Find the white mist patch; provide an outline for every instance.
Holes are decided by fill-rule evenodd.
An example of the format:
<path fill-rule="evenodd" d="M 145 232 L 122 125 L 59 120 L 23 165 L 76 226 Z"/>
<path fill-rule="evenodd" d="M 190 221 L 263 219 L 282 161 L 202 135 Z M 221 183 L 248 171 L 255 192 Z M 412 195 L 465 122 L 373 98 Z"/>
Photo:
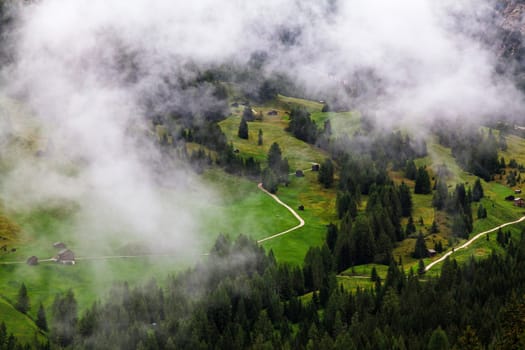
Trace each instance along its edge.
<path fill-rule="evenodd" d="M 167 76 L 194 78 L 195 72 L 191 67 L 213 67 L 230 64 L 246 64 L 254 52 L 265 52 L 268 58 L 263 72 L 286 72 L 296 81 L 304 83 L 308 91 L 322 95 L 328 89 L 348 98 L 357 109 L 364 107 L 375 112 L 381 125 L 404 123 L 421 126 L 421 131 L 437 117 L 474 119 L 493 115 L 520 113 L 524 110 L 522 98 L 510 82 L 494 73 L 496 58 L 490 48 L 465 34 L 479 32 L 491 12 L 477 0 L 465 2 L 405 1 L 290 1 L 286 0 L 226 1 L 200 0 L 187 2 L 132 0 L 88 0 L 45 0 L 17 8 L 18 20 L 13 40 L 15 45 L 14 62 L 3 70 L 4 91 L 20 99 L 39 120 L 41 133 L 53 146 L 44 159 L 21 155 L 3 183 L 3 196 L 14 205 L 28 206 L 58 199 L 78 202 L 76 233 L 79 237 L 130 237 L 186 250 L 193 245 L 199 221 L 198 212 L 183 204 L 190 198 L 194 204 L 216 196 L 210 189 L 196 182 L 194 192 L 185 185 L 188 177 L 177 160 L 169 173 L 176 188 L 169 199 L 157 182 L 149 160 L 159 163 L 160 155 L 140 126 L 146 113 L 141 101 L 145 95 L 172 88 L 165 80 Z M 216 102 L 209 93 L 196 88 L 183 94 L 179 91 L 169 92 L 172 99 L 186 100 L 193 95 L 199 100 L 188 99 L 192 109 L 201 109 Z M 370 91 L 360 100 L 342 92 L 364 70 L 374 79 L 363 79 Z M 457 17 L 464 16 L 461 31 L 457 25 Z M 152 103 L 167 103 L 160 98 Z"/>

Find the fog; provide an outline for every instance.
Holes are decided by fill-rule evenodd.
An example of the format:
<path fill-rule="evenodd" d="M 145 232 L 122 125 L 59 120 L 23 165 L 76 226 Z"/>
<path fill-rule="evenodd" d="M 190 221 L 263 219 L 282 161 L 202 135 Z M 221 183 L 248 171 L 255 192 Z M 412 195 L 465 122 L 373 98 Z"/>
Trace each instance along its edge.
<path fill-rule="evenodd" d="M 151 102 L 155 112 L 166 111 L 176 100 L 184 100 L 195 113 L 216 102 L 206 91 L 181 92 L 169 80 L 190 79 L 200 70 L 224 64 L 245 66 L 254 52 L 264 52 L 268 55 L 261 74 L 285 73 L 312 96 L 340 96 L 351 108 L 373 110 L 384 127 L 402 124 L 422 134 L 433 120 L 444 118 L 470 120 L 505 115 L 520 115 L 524 108 L 522 98 L 507 77 L 495 73 L 497 50 L 491 45 L 493 14 L 489 3 L 481 1 L 346 1 L 224 0 L 169 1 L 123 0 L 45 0 L 14 6 L 15 21 L 9 37 L 13 60 L 2 69 L 2 92 L 25 106 L 38 126 L 38 134 L 47 151 L 44 158 L 24 153 L 11 160 L 12 169 L 2 182 L 2 198 L 14 209 L 30 208 L 56 201 L 76 204 L 75 237 L 89 241 L 123 235 L 129 240 L 145 239 L 186 252 L 200 253 L 192 249 L 199 237 L 199 201 L 218 200 L 218 194 L 191 175 L 181 160 L 175 159 L 163 174 L 174 186 L 168 193 L 160 187 L 151 163 L 160 162 L 160 154 L 144 127 L 144 118 L 149 112 L 144 101 Z M 362 87 L 357 93 L 349 94 L 346 88 L 353 85 L 358 78 Z M 21 117 L 11 110 L 9 118 L 14 125 Z"/>

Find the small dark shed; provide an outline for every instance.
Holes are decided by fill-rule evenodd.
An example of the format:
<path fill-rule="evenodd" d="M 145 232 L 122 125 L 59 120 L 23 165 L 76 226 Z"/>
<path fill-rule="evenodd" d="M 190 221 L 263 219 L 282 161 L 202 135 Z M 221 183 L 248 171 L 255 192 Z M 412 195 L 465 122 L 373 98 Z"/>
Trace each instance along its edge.
<path fill-rule="evenodd" d="M 296 170 L 295 175 L 297 177 L 304 177 L 304 172 L 301 170 Z"/>
<path fill-rule="evenodd" d="M 315 172 L 319 171 L 320 167 L 320 165 L 316 163 L 313 163 L 311 169 L 311 170 Z"/>
<path fill-rule="evenodd" d="M 55 242 L 54 244 L 53 242 L 53 247 L 59 249 L 65 249 L 66 247 L 66 245 L 62 242 Z"/>
<path fill-rule="evenodd" d="M 28 263 L 26 264 L 33 266 L 38 264 L 38 258 L 36 256 L 32 256 L 28 258 L 26 262 Z"/>
<path fill-rule="evenodd" d="M 274 116 L 278 115 L 278 112 L 276 110 L 272 110 L 268 112 L 267 115 Z"/>
<path fill-rule="evenodd" d="M 235 102 L 231 104 L 232 105 L 230 106 L 235 108 L 239 106 L 239 103 L 237 102 Z"/>
<path fill-rule="evenodd" d="M 515 198 L 514 201 L 514 205 L 520 207 L 525 207 L 525 200 L 521 198 Z"/>
<path fill-rule="evenodd" d="M 305 207 L 304 209 L 304 205 L 299 205 L 298 210 L 303 211 L 304 211 Z"/>
<path fill-rule="evenodd" d="M 436 250 L 432 249 L 427 249 L 427 252 L 428 256 L 432 257 L 436 255 L 437 254 Z"/>
<path fill-rule="evenodd" d="M 521 189 L 515 189 L 514 193 L 517 194 L 521 194 L 522 190 L 521 192 Z"/>

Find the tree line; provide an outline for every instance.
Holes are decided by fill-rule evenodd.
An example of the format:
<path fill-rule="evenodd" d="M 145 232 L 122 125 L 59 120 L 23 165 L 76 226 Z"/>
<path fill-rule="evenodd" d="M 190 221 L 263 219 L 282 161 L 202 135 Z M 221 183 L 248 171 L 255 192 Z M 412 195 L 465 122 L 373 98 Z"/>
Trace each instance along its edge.
<path fill-rule="evenodd" d="M 424 283 L 411 268 L 407 273 L 398 263 L 391 261 L 384 280 L 372 271 L 373 287 L 350 292 L 339 285 L 334 268 L 335 264 L 328 247 L 313 248 L 306 256 L 303 268 L 277 263 L 271 252 L 267 254 L 253 241 L 241 235 L 234 242 L 226 236 L 220 236 L 211 250 L 209 258 L 191 269 L 169 279 L 165 287 L 161 287 L 154 281 L 132 289 L 126 284 L 115 285 L 105 302 L 97 302 L 79 315 L 72 291 L 57 296 L 52 307 L 53 316 L 49 336 L 50 344 L 40 344 L 38 348 L 129 349 L 264 349 L 269 348 L 320 349 L 481 349 L 513 349 L 525 346 L 525 243 L 523 232 L 519 240 L 508 236 L 504 254 L 493 253 L 485 260 L 469 259 L 462 267 L 449 258 L 443 263 L 439 277 L 426 277 Z M 0 326 L 0 349 L 25 349 L 21 345 Z M 310 291 L 311 298 L 302 297 Z"/>

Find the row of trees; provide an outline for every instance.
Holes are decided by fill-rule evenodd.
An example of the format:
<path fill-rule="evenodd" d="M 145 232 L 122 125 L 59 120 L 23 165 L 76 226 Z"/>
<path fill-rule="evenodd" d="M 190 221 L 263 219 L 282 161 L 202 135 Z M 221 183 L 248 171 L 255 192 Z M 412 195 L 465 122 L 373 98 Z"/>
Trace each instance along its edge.
<path fill-rule="evenodd" d="M 473 224 L 472 210 L 471 205 L 473 201 L 479 201 L 485 195 L 479 178 L 476 181 L 472 190 L 469 188 L 465 188 L 464 184 L 457 184 L 453 192 L 449 193 L 447 185 L 445 181 L 438 178 L 435 185 L 436 189 L 433 198 L 432 205 L 438 210 L 445 210 L 452 218 L 452 233 L 457 236 L 463 238 L 468 238 L 469 233 L 472 232 Z M 477 217 L 486 217 L 486 213 L 484 207 Z"/>
<path fill-rule="evenodd" d="M 220 236 L 211 251 L 207 261 L 169 280 L 165 288 L 160 288 L 154 281 L 132 290 L 126 284 L 116 285 L 105 303 L 97 302 L 79 317 L 73 293 L 69 292 L 54 301 L 51 334 L 52 347 L 85 348 L 180 349 L 207 349 L 284 348 L 307 349 L 447 349 L 454 348 L 469 349 L 490 348 L 507 349 L 522 348 L 525 344 L 525 301 L 522 296 L 525 291 L 525 241 L 509 239 L 504 256 L 494 253 L 484 260 L 471 259 L 461 266 L 449 258 L 443 263 L 440 276 L 436 278 L 427 276 L 423 283 L 411 269 L 408 273 L 391 260 L 384 280 L 372 272 L 374 286 L 369 289 L 359 289 L 351 293 L 338 285 L 334 261 L 328 247 L 312 248 L 306 256 L 303 268 L 277 264 L 271 252 L 267 255 L 256 243 L 242 236 L 233 242 L 224 236 Z M 0 326 L 0 348 L 6 348 L 6 333 Z M 310 300 L 300 296 L 307 292 L 313 292 Z"/>
<path fill-rule="evenodd" d="M 401 217 L 411 215 L 412 201 L 409 188 L 403 182 L 399 187 L 391 183 L 383 185 L 373 185 L 369 192 L 367 204 L 364 212 L 358 214 L 359 198 L 359 193 L 346 190 L 340 190 L 337 195 L 336 204 L 338 215 L 342 220 L 339 229 L 334 224 L 329 227 L 326 240 L 327 245 L 333 255 L 337 272 L 355 265 L 373 262 L 389 264 L 395 242 L 401 241 L 406 237 L 401 225 Z"/>

